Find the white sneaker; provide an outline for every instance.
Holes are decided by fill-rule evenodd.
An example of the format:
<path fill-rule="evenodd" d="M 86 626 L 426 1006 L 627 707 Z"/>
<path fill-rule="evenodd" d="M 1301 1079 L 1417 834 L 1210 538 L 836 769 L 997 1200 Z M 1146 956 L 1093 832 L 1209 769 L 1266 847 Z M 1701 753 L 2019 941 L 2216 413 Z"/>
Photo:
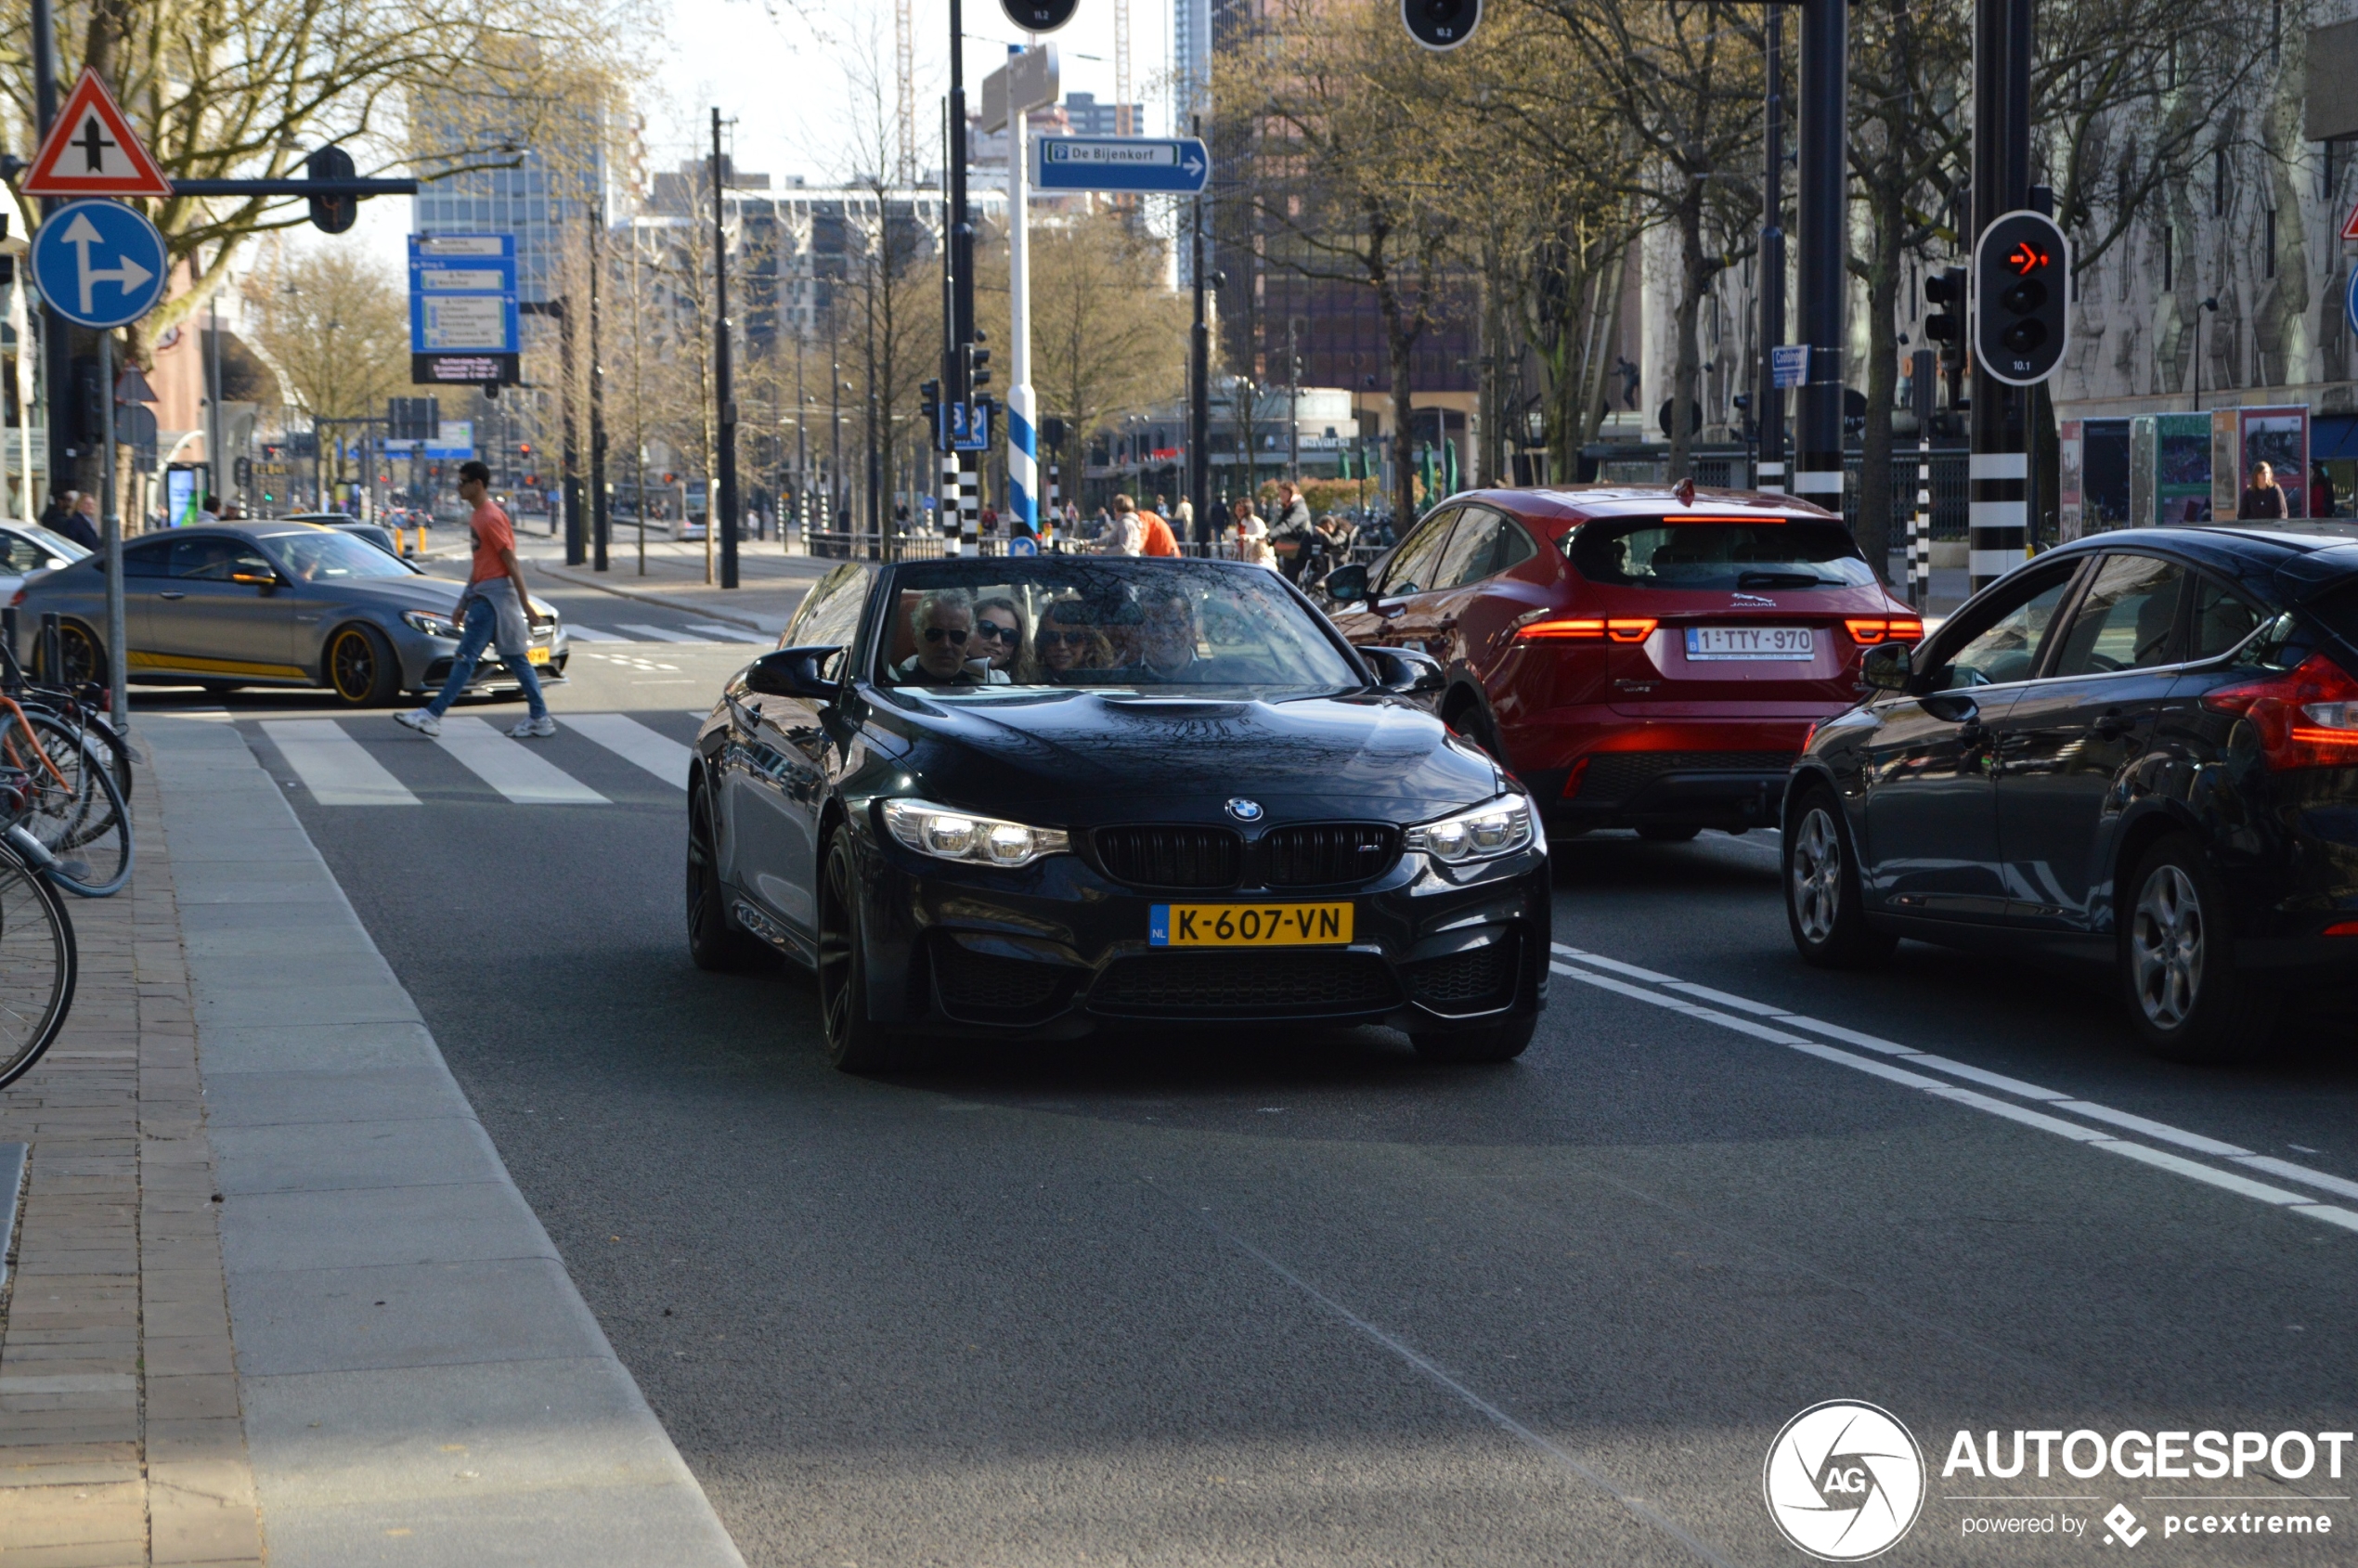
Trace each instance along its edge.
<path fill-rule="evenodd" d="M 552 737 L 558 731 L 551 716 L 545 714 L 536 719 L 528 717 L 518 721 L 507 733 L 512 738 L 522 739 Z"/>
<path fill-rule="evenodd" d="M 394 716 L 395 722 L 429 737 L 438 736 L 441 728 L 439 719 L 428 709 L 422 708 L 398 713 Z"/>

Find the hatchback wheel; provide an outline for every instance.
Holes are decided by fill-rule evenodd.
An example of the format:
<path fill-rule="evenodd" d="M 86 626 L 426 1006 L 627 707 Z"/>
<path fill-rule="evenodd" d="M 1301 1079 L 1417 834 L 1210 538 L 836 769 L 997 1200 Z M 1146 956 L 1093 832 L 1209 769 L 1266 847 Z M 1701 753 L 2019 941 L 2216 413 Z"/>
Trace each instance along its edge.
<path fill-rule="evenodd" d="M 339 628 L 330 641 L 327 661 L 330 687 L 345 705 L 356 707 L 386 706 L 398 695 L 401 673 L 397 658 L 384 636 L 370 626 L 354 625 Z"/>
<path fill-rule="evenodd" d="M 1831 791 L 1819 785 L 1805 795 L 1784 835 L 1784 882 L 1790 930 L 1802 958 L 1814 965 L 1837 968 L 1855 967 L 1888 956 L 1897 939 L 1873 929 L 1867 922 L 1861 883 L 1838 802 Z"/>
<path fill-rule="evenodd" d="M 2132 1025 L 2150 1052 L 2171 1060 L 2224 1063 L 2246 1055 L 2264 1041 L 2277 1019 L 2280 1000 L 2253 983 L 2236 965 L 2221 888 L 2193 837 L 2174 834 L 2151 847 L 2121 886 L 2134 894 L 2122 920 L 2119 940 L 2120 978 Z"/>

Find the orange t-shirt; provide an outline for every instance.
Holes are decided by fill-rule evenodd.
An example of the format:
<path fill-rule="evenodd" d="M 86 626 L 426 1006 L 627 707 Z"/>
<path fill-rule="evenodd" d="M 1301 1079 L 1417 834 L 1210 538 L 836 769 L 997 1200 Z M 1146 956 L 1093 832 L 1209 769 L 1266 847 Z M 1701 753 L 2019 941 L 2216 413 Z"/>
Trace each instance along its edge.
<path fill-rule="evenodd" d="M 1140 511 L 1139 515 L 1145 525 L 1146 533 L 1141 554 L 1151 557 L 1178 557 L 1181 553 L 1173 534 L 1167 523 L 1155 512 Z"/>
<path fill-rule="evenodd" d="M 500 558 L 502 549 L 512 551 L 514 540 L 511 520 L 499 506 L 486 499 L 473 512 L 470 523 L 473 537 L 473 563 L 470 585 L 507 576 L 507 569 Z"/>

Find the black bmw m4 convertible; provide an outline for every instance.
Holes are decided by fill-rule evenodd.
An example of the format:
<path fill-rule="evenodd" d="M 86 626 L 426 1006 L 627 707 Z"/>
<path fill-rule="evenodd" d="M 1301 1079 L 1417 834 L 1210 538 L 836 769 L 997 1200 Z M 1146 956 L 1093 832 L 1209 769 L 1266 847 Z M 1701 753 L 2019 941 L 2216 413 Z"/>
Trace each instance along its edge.
<path fill-rule="evenodd" d="M 1529 796 L 1421 706 L 1441 674 L 1421 653 L 1351 646 L 1297 590 L 1262 566 L 1206 561 L 1039 556 L 841 565 L 811 590 L 774 651 L 735 675 L 700 731 L 690 776 L 686 924 L 693 960 L 708 969 L 740 966 L 773 950 L 816 970 L 829 1056 L 848 1071 L 902 1066 L 926 1035 L 1060 1041 L 1137 1024 L 1385 1023 L 1404 1030 L 1425 1056 L 1461 1063 L 1507 1060 L 1526 1047 L 1546 993 L 1550 935 L 1547 845 Z"/>

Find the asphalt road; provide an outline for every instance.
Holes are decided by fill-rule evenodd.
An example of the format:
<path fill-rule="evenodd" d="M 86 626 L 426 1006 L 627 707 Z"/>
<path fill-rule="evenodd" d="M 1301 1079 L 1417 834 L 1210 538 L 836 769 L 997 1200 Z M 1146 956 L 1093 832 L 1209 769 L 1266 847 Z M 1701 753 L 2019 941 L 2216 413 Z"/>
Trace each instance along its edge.
<path fill-rule="evenodd" d="M 228 702 L 404 982 L 587 1298 L 753 1564 L 1798 1563 L 1763 1503 L 1763 1460 L 1786 1420 L 1821 1400 L 1869 1400 L 1908 1425 L 1927 1464 L 1922 1514 L 1887 1562 L 2042 1562 L 2107 1549 L 2106 1511 L 2126 1505 L 2144 1554 L 2205 1563 L 2350 1562 L 2352 1471 L 2208 1481 L 1942 1474 L 1958 1432 L 2350 1431 L 2358 1409 L 2358 1073 L 2347 1016 L 2315 1017 L 2272 1060 L 2227 1072 L 2167 1067 L 2134 1053 L 2098 978 L 1908 947 L 1882 972 L 1833 978 L 1801 968 L 1786 939 L 1771 836 L 1661 846 L 1605 836 L 1559 847 L 1557 938 L 1567 952 L 1536 1044 L 1506 1069 L 1428 1068 L 1392 1034 L 1119 1037 L 1051 1051 L 962 1051 L 923 1077 L 863 1082 L 824 1067 L 810 983 L 795 972 L 720 978 L 693 969 L 680 939 L 681 790 L 571 727 L 538 753 L 605 805 L 520 805 L 380 714 L 341 723 L 421 804 L 398 810 L 318 804 L 263 725 L 328 711 L 310 698 L 245 693 Z M 620 713 L 674 742 L 749 647 L 584 643 L 557 714 Z M 2165 1514 L 2328 1515 L 2330 1536 L 2165 1535 Z M 680 628 L 683 617 L 594 594 L 553 594 L 572 621 Z M 1967 1535 L 1972 1521 L 2051 1520 L 2054 1534 Z"/>

